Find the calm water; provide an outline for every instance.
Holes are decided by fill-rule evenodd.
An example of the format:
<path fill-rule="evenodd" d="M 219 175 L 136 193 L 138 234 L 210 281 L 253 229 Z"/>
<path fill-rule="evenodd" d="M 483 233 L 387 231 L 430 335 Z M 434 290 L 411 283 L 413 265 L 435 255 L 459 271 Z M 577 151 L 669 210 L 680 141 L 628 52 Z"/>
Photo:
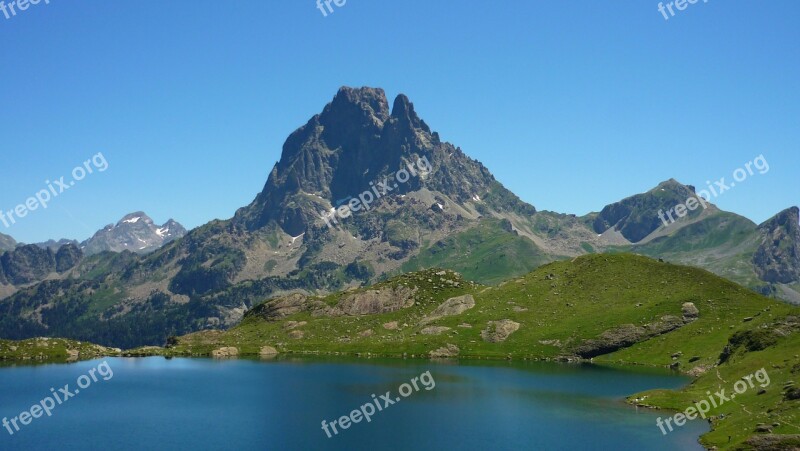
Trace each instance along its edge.
<path fill-rule="evenodd" d="M 656 413 L 624 405 L 624 395 L 655 387 L 676 388 L 688 380 L 662 372 L 633 372 L 592 366 L 539 363 L 476 362 L 447 364 L 418 361 L 354 361 L 286 360 L 270 361 L 186 359 L 106 359 L 114 375 L 107 381 L 96 371 L 97 381 L 52 411 L 52 416 L 35 419 L 13 435 L 0 428 L 0 450 L 183 450 L 404 449 L 423 450 L 462 449 L 608 449 L 653 450 L 702 449 L 695 440 L 708 429 L 704 422 L 694 421 L 664 437 L 655 425 Z M 72 393 L 79 377 L 102 362 L 96 361 L 72 364 L 0 368 L 0 414 L 11 419 L 68 383 Z M 370 423 L 363 420 L 329 439 L 320 426 L 323 418 L 329 423 L 390 390 L 394 399 L 400 385 L 429 370 L 436 387 L 428 391 L 418 382 L 419 391 L 373 415 Z"/>

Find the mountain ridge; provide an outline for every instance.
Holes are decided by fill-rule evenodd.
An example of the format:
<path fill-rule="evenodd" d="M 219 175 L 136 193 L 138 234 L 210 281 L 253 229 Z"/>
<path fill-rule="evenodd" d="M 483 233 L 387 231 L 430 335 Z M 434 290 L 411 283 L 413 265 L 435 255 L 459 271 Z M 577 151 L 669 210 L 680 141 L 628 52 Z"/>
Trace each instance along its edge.
<path fill-rule="evenodd" d="M 438 266 L 465 272 L 474 282 L 493 283 L 519 276 L 543 264 L 591 253 L 632 251 L 708 269 L 762 293 L 791 299 L 797 285 L 761 280 L 764 274 L 776 272 L 800 279 L 791 253 L 771 251 L 771 243 L 753 222 L 708 203 L 671 223 L 663 223 L 658 214 L 696 195 L 694 188 L 672 179 L 582 217 L 538 210 L 504 187 L 483 164 L 468 157 L 459 147 L 444 141 L 418 115 L 406 95 L 397 95 L 391 108 L 382 88 L 342 88 L 322 110 L 289 135 L 283 146 L 281 159 L 274 165 L 261 192 L 230 219 L 211 221 L 145 255 L 102 253 L 86 256 L 60 280 L 45 280 L 38 286 L 26 287 L 0 303 L 9 319 L 0 328 L 0 334 L 23 338 L 32 334 L 53 333 L 119 346 L 163 343 L 167 336 L 237 325 L 251 307 L 269 298 L 295 292 L 323 294 L 368 285 L 406 271 Z M 328 227 L 321 215 L 364 193 L 372 191 L 410 163 L 425 158 L 431 169 L 393 186 L 366 211 L 357 211 Z M 152 221 L 128 215 L 115 226 L 153 225 Z M 77 312 L 58 319 L 41 313 L 65 308 Z M 794 232 L 780 235 L 788 250 L 796 240 Z M 760 245 L 765 249 L 764 259 L 753 259 Z M 47 295 L 52 292 L 65 293 L 58 300 Z M 762 260 L 769 271 L 758 272 Z"/>

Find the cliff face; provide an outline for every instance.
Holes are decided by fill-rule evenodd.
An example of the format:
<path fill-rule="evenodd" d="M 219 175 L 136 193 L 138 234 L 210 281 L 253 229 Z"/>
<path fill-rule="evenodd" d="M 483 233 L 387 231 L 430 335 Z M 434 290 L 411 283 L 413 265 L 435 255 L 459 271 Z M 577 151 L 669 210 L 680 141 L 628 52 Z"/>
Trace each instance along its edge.
<path fill-rule="evenodd" d="M 762 280 L 773 283 L 792 283 L 800 280 L 800 208 L 792 207 L 783 211 L 761 224 L 758 229 L 761 236 L 761 241 L 753 259 L 757 273 Z"/>
<path fill-rule="evenodd" d="M 373 183 L 422 158 L 433 166 L 428 177 L 412 177 L 392 190 L 392 194 L 399 195 L 425 188 L 438 192 L 459 203 L 472 202 L 476 196 L 497 188 L 495 179 L 483 165 L 469 158 L 453 145 L 439 141 L 439 137 L 416 113 L 413 105 L 405 95 L 398 95 L 390 111 L 388 101 L 382 88 L 341 88 L 331 103 L 291 135 L 284 144 L 281 159 L 272 170 L 263 190 L 250 205 L 239 210 L 233 221 L 253 232 L 274 220 L 285 232 L 295 236 L 305 232 L 319 216 L 320 211 L 326 211 L 343 200 L 370 189 Z M 534 208 L 517 200 L 507 205 L 497 202 L 490 206 L 496 209 L 521 208 L 533 214 Z M 508 191 L 497 198 L 517 198 Z"/>

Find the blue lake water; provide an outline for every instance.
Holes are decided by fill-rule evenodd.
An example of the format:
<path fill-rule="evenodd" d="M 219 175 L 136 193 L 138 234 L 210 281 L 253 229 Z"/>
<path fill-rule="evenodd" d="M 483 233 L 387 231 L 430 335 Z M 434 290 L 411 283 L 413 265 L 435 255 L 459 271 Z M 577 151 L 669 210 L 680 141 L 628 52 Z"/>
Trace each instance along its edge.
<path fill-rule="evenodd" d="M 68 383 L 68 392 L 81 391 L 51 410 L 50 418 L 40 411 L 41 418 L 28 418 L 31 424 L 0 429 L 0 450 L 280 450 L 343 449 L 432 450 L 452 449 L 637 450 L 702 450 L 696 439 L 709 428 L 701 419 L 664 436 L 654 422 L 661 413 L 631 407 L 622 402 L 626 395 L 652 388 L 678 388 L 689 380 L 663 371 L 631 371 L 594 366 L 549 363 L 481 362 L 439 363 L 417 360 L 276 360 L 272 361 L 150 358 L 138 359 L 106 358 L 114 377 L 96 369 L 102 360 L 70 364 L 0 367 L 0 415 L 10 419 L 50 396 Z M 375 412 L 367 423 L 361 414 L 352 418 L 360 420 L 329 438 L 321 426 L 373 402 L 372 394 L 379 398 L 389 390 L 394 404 Z M 417 381 L 418 392 L 409 381 L 428 371 L 436 386 L 428 391 L 425 376 Z M 405 382 L 410 394 L 397 403 L 398 389 Z M 96 382 L 88 376 L 93 369 Z"/>

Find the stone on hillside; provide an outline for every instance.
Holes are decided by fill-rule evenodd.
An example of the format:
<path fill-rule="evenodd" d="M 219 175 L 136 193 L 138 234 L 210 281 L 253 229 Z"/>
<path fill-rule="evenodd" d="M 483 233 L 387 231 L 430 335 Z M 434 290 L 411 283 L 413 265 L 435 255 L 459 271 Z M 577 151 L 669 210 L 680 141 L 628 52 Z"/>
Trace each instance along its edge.
<path fill-rule="evenodd" d="M 424 325 L 441 318 L 448 316 L 458 315 L 474 307 L 475 305 L 475 301 L 472 295 L 469 294 L 451 298 L 445 301 L 436 308 L 431 314 L 420 321 L 420 325 Z"/>
<path fill-rule="evenodd" d="M 448 344 L 444 347 L 442 347 L 430 352 L 429 355 L 432 358 L 446 358 L 455 357 L 459 355 L 460 349 L 456 345 Z"/>
<path fill-rule="evenodd" d="M 262 357 L 267 357 L 274 356 L 278 354 L 278 352 L 275 347 L 269 346 L 263 346 L 260 350 L 259 355 Z"/>
<path fill-rule="evenodd" d="M 421 334 L 426 335 L 438 335 L 451 329 L 450 327 L 440 326 L 431 326 L 423 328 L 420 332 Z"/>
<path fill-rule="evenodd" d="M 342 314 L 352 316 L 386 313 L 393 312 L 413 306 L 415 302 L 413 296 L 418 289 L 404 286 L 399 286 L 392 288 L 385 288 L 377 290 L 369 290 L 345 295 L 338 304 L 337 308 Z"/>
<path fill-rule="evenodd" d="M 699 311 L 695 304 L 691 302 L 687 302 L 682 305 L 682 311 L 684 319 L 688 321 L 697 319 L 699 316 Z"/>
<path fill-rule="evenodd" d="M 488 324 L 486 329 L 481 332 L 481 336 L 484 341 L 492 343 L 503 342 L 513 333 L 519 329 L 520 324 L 509 319 L 504 319 L 499 321 L 490 321 Z"/>
<path fill-rule="evenodd" d="M 212 356 L 215 358 L 223 358 L 234 357 L 238 356 L 239 352 L 238 348 L 234 347 L 223 347 L 212 351 Z"/>

